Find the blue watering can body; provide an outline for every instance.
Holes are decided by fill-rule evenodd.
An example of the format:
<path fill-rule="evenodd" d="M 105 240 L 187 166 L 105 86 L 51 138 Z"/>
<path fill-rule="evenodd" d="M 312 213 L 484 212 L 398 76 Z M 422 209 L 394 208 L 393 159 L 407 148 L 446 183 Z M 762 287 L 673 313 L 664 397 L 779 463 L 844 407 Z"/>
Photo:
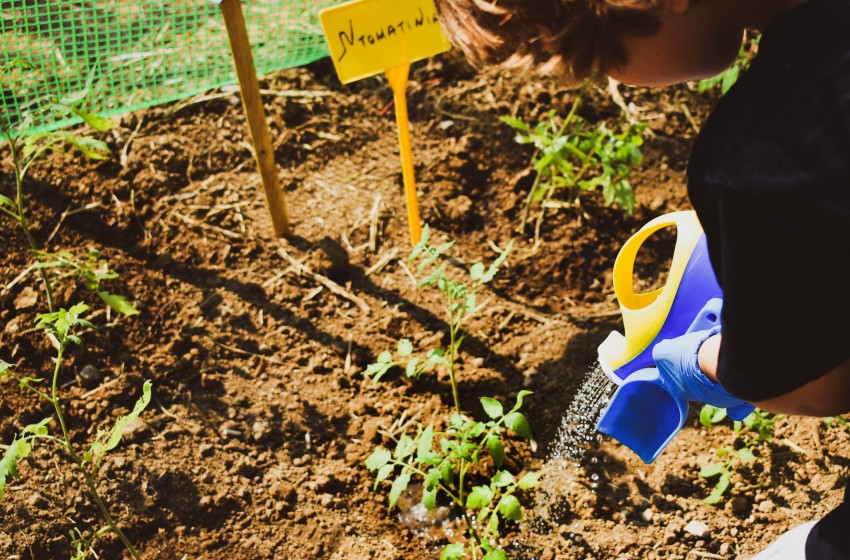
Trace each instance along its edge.
<path fill-rule="evenodd" d="M 624 320 L 625 336 L 615 331 L 599 346 L 599 362 L 604 372 L 618 387 L 597 424 L 597 430 L 613 437 L 634 451 L 647 463 L 653 462 L 685 424 L 689 403 L 667 385 L 654 366 L 652 352 L 658 342 L 719 325 L 722 306 L 722 292 L 710 264 L 705 236 L 693 212 L 677 212 L 657 218 L 646 225 L 626 243 L 617 258 L 614 268 L 614 286 Z M 633 289 L 634 259 L 640 246 L 652 234 L 663 227 L 677 227 L 677 241 L 666 285 L 662 288 L 646 294 L 634 294 Z"/>

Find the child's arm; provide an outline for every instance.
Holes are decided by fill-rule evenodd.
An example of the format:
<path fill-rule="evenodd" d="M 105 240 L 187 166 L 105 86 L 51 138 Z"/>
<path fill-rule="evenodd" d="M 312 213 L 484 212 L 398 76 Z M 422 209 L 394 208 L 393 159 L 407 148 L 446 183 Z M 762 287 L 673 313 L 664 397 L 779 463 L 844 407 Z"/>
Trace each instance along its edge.
<path fill-rule="evenodd" d="M 824 375 L 800 387 L 782 395 L 762 401 L 752 403 L 759 408 L 771 412 L 813 416 L 830 416 L 847 413 L 850 409 L 850 358 Z M 716 373 L 722 336 L 718 335 L 706 340 L 699 349 L 698 359 L 700 369 L 710 379 L 717 381 Z"/>

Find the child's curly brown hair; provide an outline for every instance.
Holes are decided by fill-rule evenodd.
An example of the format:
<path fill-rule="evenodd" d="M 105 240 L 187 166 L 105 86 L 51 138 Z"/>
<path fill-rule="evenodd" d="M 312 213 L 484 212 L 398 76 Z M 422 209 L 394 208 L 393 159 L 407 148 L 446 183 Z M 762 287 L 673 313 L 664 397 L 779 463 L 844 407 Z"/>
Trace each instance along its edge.
<path fill-rule="evenodd" d="M 603 76 L 609 71 L 622 67 L 629 60 L 623 39 L 629 36 L 651 35 L 657 31 L 665 6 L 664 0 L 436 0 L 438 11 L 450 40 L 476 62 L 501 64 L 512 67 L 533 65 L 545 71 L 561 70 L 569 79 L 582 80 L 591 76 Z"/>

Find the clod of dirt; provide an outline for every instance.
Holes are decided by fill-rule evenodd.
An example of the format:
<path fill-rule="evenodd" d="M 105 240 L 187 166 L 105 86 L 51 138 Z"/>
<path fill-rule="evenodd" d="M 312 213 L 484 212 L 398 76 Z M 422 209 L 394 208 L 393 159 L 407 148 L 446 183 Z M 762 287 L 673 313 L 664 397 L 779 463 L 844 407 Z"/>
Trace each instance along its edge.
<path fill-rule="evenodd" d="M 125 424 L 122 428 L 122 438 L 126 441 L 132 443 L 140 441 L 150 436 L 151 432 L 151 427 L 143 420 L 139 418 L 136 418 Z"/>
<path fill-rule="evenodd" d="M 14 301 L 14 305 L 17 310 L 29 309 L 36 305 L 38 298 L 37 292 L 32 287 L 26 286 L 21 292 Z"/>
<path fill-rule="evenodd" d="M 448 201 L 447 200 L 444 210 L 446 217 L 453 222 L 460 223 L 464 222 L 468 217 L 473 208 L 473 202 L 467 195 L 461 195 Z"/>
<path fill-rule="evenodd" d="M 745 515 L 749 507 L 747 499 L 741 496 L 736 496 L 727 501 L 727 511 L 731 510 L 732 513 L 739 516 Z"/>
<path fill-rule="evenodd" d="M 83 386 L 87 388 L 91 388 L 96 387 L 101 378 L 99 369 L 95 365 L 87 364 L 81 368 L 78 375 Z"/>

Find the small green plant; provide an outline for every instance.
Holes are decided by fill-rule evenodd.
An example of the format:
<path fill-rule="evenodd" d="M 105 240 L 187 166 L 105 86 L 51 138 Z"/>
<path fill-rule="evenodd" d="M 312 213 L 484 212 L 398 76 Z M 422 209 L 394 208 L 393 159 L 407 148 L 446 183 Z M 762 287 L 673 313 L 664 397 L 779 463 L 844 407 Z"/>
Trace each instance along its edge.
<path fill-rule="evenodd" d="M 2 499 L 8 481 L 19 476 L 18 463 L 28 457 L 37 442 L 41 441 L 54 443 L 65 452 L 83 478 L 86 486 L 106 525 L 86 540 L 78 530 L 70 534 L 77 553 L 75 558 L 85 558 L 85 554 L 96 537 L 109 531 L 117 535 L 134 558 L 139 559 L 139 553 L 111 516 L 97 488 L 97 480 L 105 455 L 121 442 L 123 426 L 138 418 L 151 400 L 151 381 L 145 381 L 141 395 L 130 414 L 118 418 L 110 430 L 98 430 L 86 451 L 81 453 L 74 445 L 67 426 L 67 416 L 59 390 L 58 380 L 65 356 L 70 347 L 81 344 L 80 332 L 93 328 L 92 324 L 81 316 L 90 308 L 83 303 L 64 309 L 40 315 L 37 320 L 36 329 L 43 331 L 56 345 L 55 363 L 49 388 L 43 388 L 44 379 L 19 375 L 12 364 L 0 360 L 0 377 L 10 377 L 17 381 L 21 389 L 32 393 L 51 405 L 53 414 L 37 423 L 28 425 L 14 438 L 0 461 L 0 499 Z M 48 426 L 55 421 L 59 424 L 61 435 L 50 435 Z"/>
<path fill-rule="evenodd" d="M 533 126 L 516 117 L 504 116 L 500 119 L 517 131 L 515 141 L 520 144 L 532 144 L 536 147 L 531 164 L 537 175 L 527 197 L 521 227 L 526 225 L 533 202 L 543 205 L 538 220 L 542 220 L 545 208 L 579 206 L 581 196 L 588 191 L 601 189 L 606 204 L 616 204 L 627 214 L 633 213 L 635 205 L 634 192 L 628 180 L 632 168 L 642 161 L 641 146 L 643 142 L 642 132 L 646 126 L 642 124 L 631 124 L 618 131 L 611 130 L 604 122 L 594 126 L 577 114 L 582 98 L 584 87 L 574 102 L 566 118 L 559 122 L 554 110 L 549 113 L 548 118 Z M 558 201 L 554 197 L 558 193 L 562 195 Z"/>
<path fill-rule="evenodd" d="M 842 425 L 846 428 L 850 429 L 850 422 L 842 416 L 832 416 L 828 417 L 824 417 L 823 422 L 827 429 L 831 429 L 835 424 L 837 422 Z"/>
<path fill-rule="evenodd" d="M 721 460 L 705 467 L 699 472 L 699 476 L 707 479 L 718 478 L 710 494 L 703 502 L 710 504 L 716 504 L 720 502 L 731 484 L 731 477 L 740 464 L 755 462 L 757 458 L 752 449 L 770 442 L 773 438 L 776 420 L 782 416 L 755 409 L 749 416 L 742 421 L 734 421 L 732 428 L 739 446 L 733 445 L 725 446 L 716 450 L 716 455 Z M 700 423 L 710 429 L 727 418 L 725 410 L 709 405 L 704 405 L 700 413 Z"/>
<path fill-rule="evenodd" d="M 732 65 L 718 75 L 698 81 L 697 90 L 702 93 L 720 86 L 721 90 L 721 94 L 726 94 L 729 89 L 735 84 L 741 74 L 748 69 L 757 51 L 761 35 L 756 35 L 742 42 L 740 47 L 738 56 Z"/>
<path fill-rule="evenodd" d="M 36 252 L 38 260 L 34 268 L 41 269 L 51 269 L 57 271 L 56 283 L 69 277 L 75 277 L 81 280 L 87 289 L 96 294 L 113 310 L 127 316 L 138 315 L 138 311 L 124 296 L 110 292 L 101 284 L 118 278 L 118 274 L 110 269 L 106 260 L 102 258 L 99 251 L 90 247 L 84 257 L 79 258 L 69 251 L 61 251 L 53 253 L 41 251 Z"/>
<path fill-rule="evenodd" d="M 419 282 L 420 287 L 433 286 L 444 295 L 449 337 L 448 348 L 430 349 L 417 355 L 411 340 L 399 340 L 395 353 L 384 351 L 363 373 L 377 382 L 393 367 L 402 368 L 409 377 L 415 378 L 439 367 L 448 372 L 455 407 L 443 431 L 436 423 L 418 424 L 415 434 L 402 433 L 392 450 L 379 445 L 366 460 L 366 468 L 376 473 L 375 489 L 384 481 L 390 482 L 389 508 L 395 507 L 399 498 L 414 479 L 419 478 L 423 486 L 423 503 L 430 510 L 435 508 L 439 494 L 450 500 L 458 509 L 466 527 L 466 541 L 448 544 L 441 553 L 440 560 L 459 560 L 466 557 L 479 560 L 504 560 L 508 555 L 498 546 L 505 520 L 516 521 L 522 519 L 522 509 L 515 492 L 533 488 L 539 480 L 539 472 L 527 472 L 519 478 L 504 468 L 506 453 L 504 438 L 509 432 L 530 441 L 533 434 L 527 419 L 520 410 L 529 391 L 520 391 L 512 408 L 506 412 L 502 402 L 487 396 L 479 399 L 488 420 L 478 422 L 461 412 L 458 388 L 456 362 L 463 336 L 463 324 L 476 310 L 476 295 L 479 289 L 492 280 L 508 254 L 510 244 L 489 267 L 477 262 L 469 270 L 471 282 L 466 284 L 449 278 L 443 265 L 443 256 L 453 243 L 434 247 L 429 244 L 430 231 L 426 226 L 419 244 L 414 248 L 410 258 L 420 260 L 419 271 L 429 267 L 430 273 Z"/>
<path fill-rule="evenodd" d="M 32 166 L 51 151 L 60 151 L 69 146 L 78 150 L 90 159 L 104 159 L 109 150 L 105 142 L 95 138 L 64 130 L 35 134 L 30 133 L 38 114 L 29 113 L 16 125 L 10 128 L 4 119 L 0 117 L 0 129 L 8 141 L 12 162 L 15 190 L 11 197 L 0 193 L 0 215 L 5 215 L 17 223 L 24 235 L 29 249 L 36 257 L 35 268 L 40 275 L 46 296 L 48 309 L 52 312 L 56 310 L 54 294 L 54 284 L 48 276 L 46 269 L 62 266 L 75 270 L 81 275 L 89 286 L 96 285 L 98 293 L 111 308 L 118 312 L 131 315 L 136 313 L 135 309 L 125 298 L 99 289 L 99 282 L 108 278 L 104 277 L 98 278 L 90 259 L 83 261 L 74 260 L 69 252 L 53 254 L 42 251 L 41 245 L 36 239 L 29 222 L 25 191 L 26 177 Z M 83 109 L 79 105 L 87 93 L 89 87 L 66 98 L 53 100 L 39 105 L 37 111 L 44 112 L 48 111 L 64 115 L 73 114 L 81 118 L 96 132 L 105 132 L 114 126 L 114 122 Z M 0 79 L 17 69 L 30 70 L 34 67 L 26 61 L 16 59 L 0 66 Z"/>

